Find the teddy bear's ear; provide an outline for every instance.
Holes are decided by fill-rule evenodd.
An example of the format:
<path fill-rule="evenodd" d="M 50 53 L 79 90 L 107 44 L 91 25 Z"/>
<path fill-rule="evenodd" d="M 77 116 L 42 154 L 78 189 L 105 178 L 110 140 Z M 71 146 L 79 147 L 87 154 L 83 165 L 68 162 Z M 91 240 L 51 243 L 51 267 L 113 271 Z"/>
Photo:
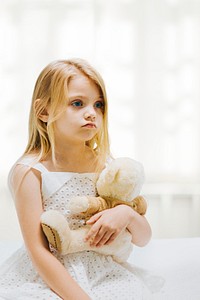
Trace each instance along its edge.
<path fill-rule="evenodd" d="M 108 184 L 110 183 L 111 184 L 114 180 L 115 182 L 119 173 L 119 168 L 118 166 L 114 164 L 111 164 L 107 166 L 101 173 L 99 177 L 98 182 L 100 181 L 101 182 L 106 182 Z"/>
<path fill-rule="evenodd" d="M 104 196 L 109 196 L 111 191 L 111 186 L 113 190 L 113 183 L 116 182 L 119 171 L 119 167 L 112 163 L 111 163 L 102 171 L 98 179 L 96 184 L 97 190 L 99 195 Z"/>
<path fill-rule="evenodd" d="M 114 197 L 112 198 L 122 199 L 126 201 L 130 201 L 139 195 L 140 191 L 144 181 L 144 173 L 143 166 L 138 162 L 132 159 L 128 158 L 117 158 L 110 162 L 100 175 L 96 185 L 98 194 L 103 197 L 103 196 Z"/>

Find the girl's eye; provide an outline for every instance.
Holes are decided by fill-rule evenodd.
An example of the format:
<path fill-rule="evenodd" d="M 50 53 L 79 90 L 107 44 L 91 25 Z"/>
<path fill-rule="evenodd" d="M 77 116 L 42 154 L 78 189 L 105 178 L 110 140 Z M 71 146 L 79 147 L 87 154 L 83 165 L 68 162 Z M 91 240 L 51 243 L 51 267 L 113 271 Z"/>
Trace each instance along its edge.
<path fill-rule="evenodd" d="M 103 101 L 98 101 L 95 103 L 95 107 L 98 108 L 103 109 L 104 108 L 104 104 Z"/>
<path fill-rule="evenodd" d="M 82 101 L 78 100 L 72 102 L 72 106 L 79 107 L 81 107 L 83 105 Z"/>

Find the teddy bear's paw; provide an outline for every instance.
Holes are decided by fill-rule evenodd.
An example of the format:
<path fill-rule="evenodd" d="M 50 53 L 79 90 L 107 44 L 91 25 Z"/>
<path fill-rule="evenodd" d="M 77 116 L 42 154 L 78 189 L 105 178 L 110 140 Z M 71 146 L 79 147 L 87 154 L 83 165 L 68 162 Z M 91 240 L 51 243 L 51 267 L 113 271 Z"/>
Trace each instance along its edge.
<path fill-rule="evenodd" d="M 69 244 L 71 236 L 71 232 L 67 221 L 64 216 L 59 211 L 53 210 L 49 210 L 44 212 L 43 212 L 41 216 L 41 224 L 43 231 L 46 236 L 49 243 L 56 249 L 60 252 L 62 253 L 63 251 L 63 246 L 65 242 L 66 245 Z"/>
<path fill-rule="evenodd" d="M 44 223 L 42 223 L 42 227 L 43 231 L 46 236 L 48 241 L 54 248 L 60 252 L 61 252 L 62 248 L 62 245 L 60 237 L 57 231 L 48 225 Z"/>
<path fill-rule="evenodd" d="M 69 210 L 70 210 L 72 214 L 82 213 L 86 211 L 87 211 L 87 210 L 89 206 L 88 200 L 86 196 L 79 196 L 71 198 L 69 205 Z"/>

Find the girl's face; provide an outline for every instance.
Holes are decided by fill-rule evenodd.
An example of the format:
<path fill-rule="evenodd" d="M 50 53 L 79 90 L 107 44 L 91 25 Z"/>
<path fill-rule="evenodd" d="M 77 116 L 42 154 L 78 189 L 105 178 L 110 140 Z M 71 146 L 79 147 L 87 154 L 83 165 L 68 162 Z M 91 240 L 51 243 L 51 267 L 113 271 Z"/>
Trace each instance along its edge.
<path fill-rule="evenodd" d="M 68 87 L 68 95 L 69 101 L 66 101 L 66 108 L 59 119 L 55 123 L 55 136 L 63 141 L 72 142 L 85 142 L 91 140 L 97 133 L 100 129 L 102 125 L 103 121 L 103 116 L 104 102 L 101 96 L 98 88 L 96 84 L 91 80 L 82 74 L 78 72 L 70 81 Z"/>

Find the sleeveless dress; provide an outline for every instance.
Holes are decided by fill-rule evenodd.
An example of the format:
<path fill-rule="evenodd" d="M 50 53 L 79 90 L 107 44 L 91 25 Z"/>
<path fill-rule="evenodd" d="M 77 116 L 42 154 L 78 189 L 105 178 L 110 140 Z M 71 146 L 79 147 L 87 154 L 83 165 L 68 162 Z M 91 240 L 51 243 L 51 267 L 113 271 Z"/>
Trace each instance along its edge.
<path fill-rule="evenodd" d="M 148 286 L 148 279 L 145 284 L 145 278 L 138 269 L 128 263 L 120 264 L 114 261 L 111 256 L 105 256 L 92 251 L 87 251 L 65 255 L 63 256 L 59 254 L 50 246 L 52 252 L 67 269 L 70 274 L 93 300 L 127 300 L 158 299 Z M 67 220 L 71 229 L 76 229 L 83 225 L 84 220 L 80 219 L 80 215 L 72 216 L 68 208 L 69 200 L 71 196 L 88 195 L 96 196 L 96 189 L 95 185 L 97 178 L 97 174 L 93 173 L 50 172 L 40 163 L 33 164 L 33 159 L 29 157 L 22 160 L 18 163 L 32 167 L 40 171 L 42 180 L 42 195 L 43 207 L 45 211 L 55 209 L 61 212 Z M 52 291 L 45 283 L 34 268 L 26 250 L 25 246 L 23 246 L 13 254 L 0 268 L 0 299 L 9 300 L 34 300 L 38 299 L 45 300 L 57 300 L 62 299 Z M 163 299 L 162 296 L 157 295 L 159 299 Z"/>

